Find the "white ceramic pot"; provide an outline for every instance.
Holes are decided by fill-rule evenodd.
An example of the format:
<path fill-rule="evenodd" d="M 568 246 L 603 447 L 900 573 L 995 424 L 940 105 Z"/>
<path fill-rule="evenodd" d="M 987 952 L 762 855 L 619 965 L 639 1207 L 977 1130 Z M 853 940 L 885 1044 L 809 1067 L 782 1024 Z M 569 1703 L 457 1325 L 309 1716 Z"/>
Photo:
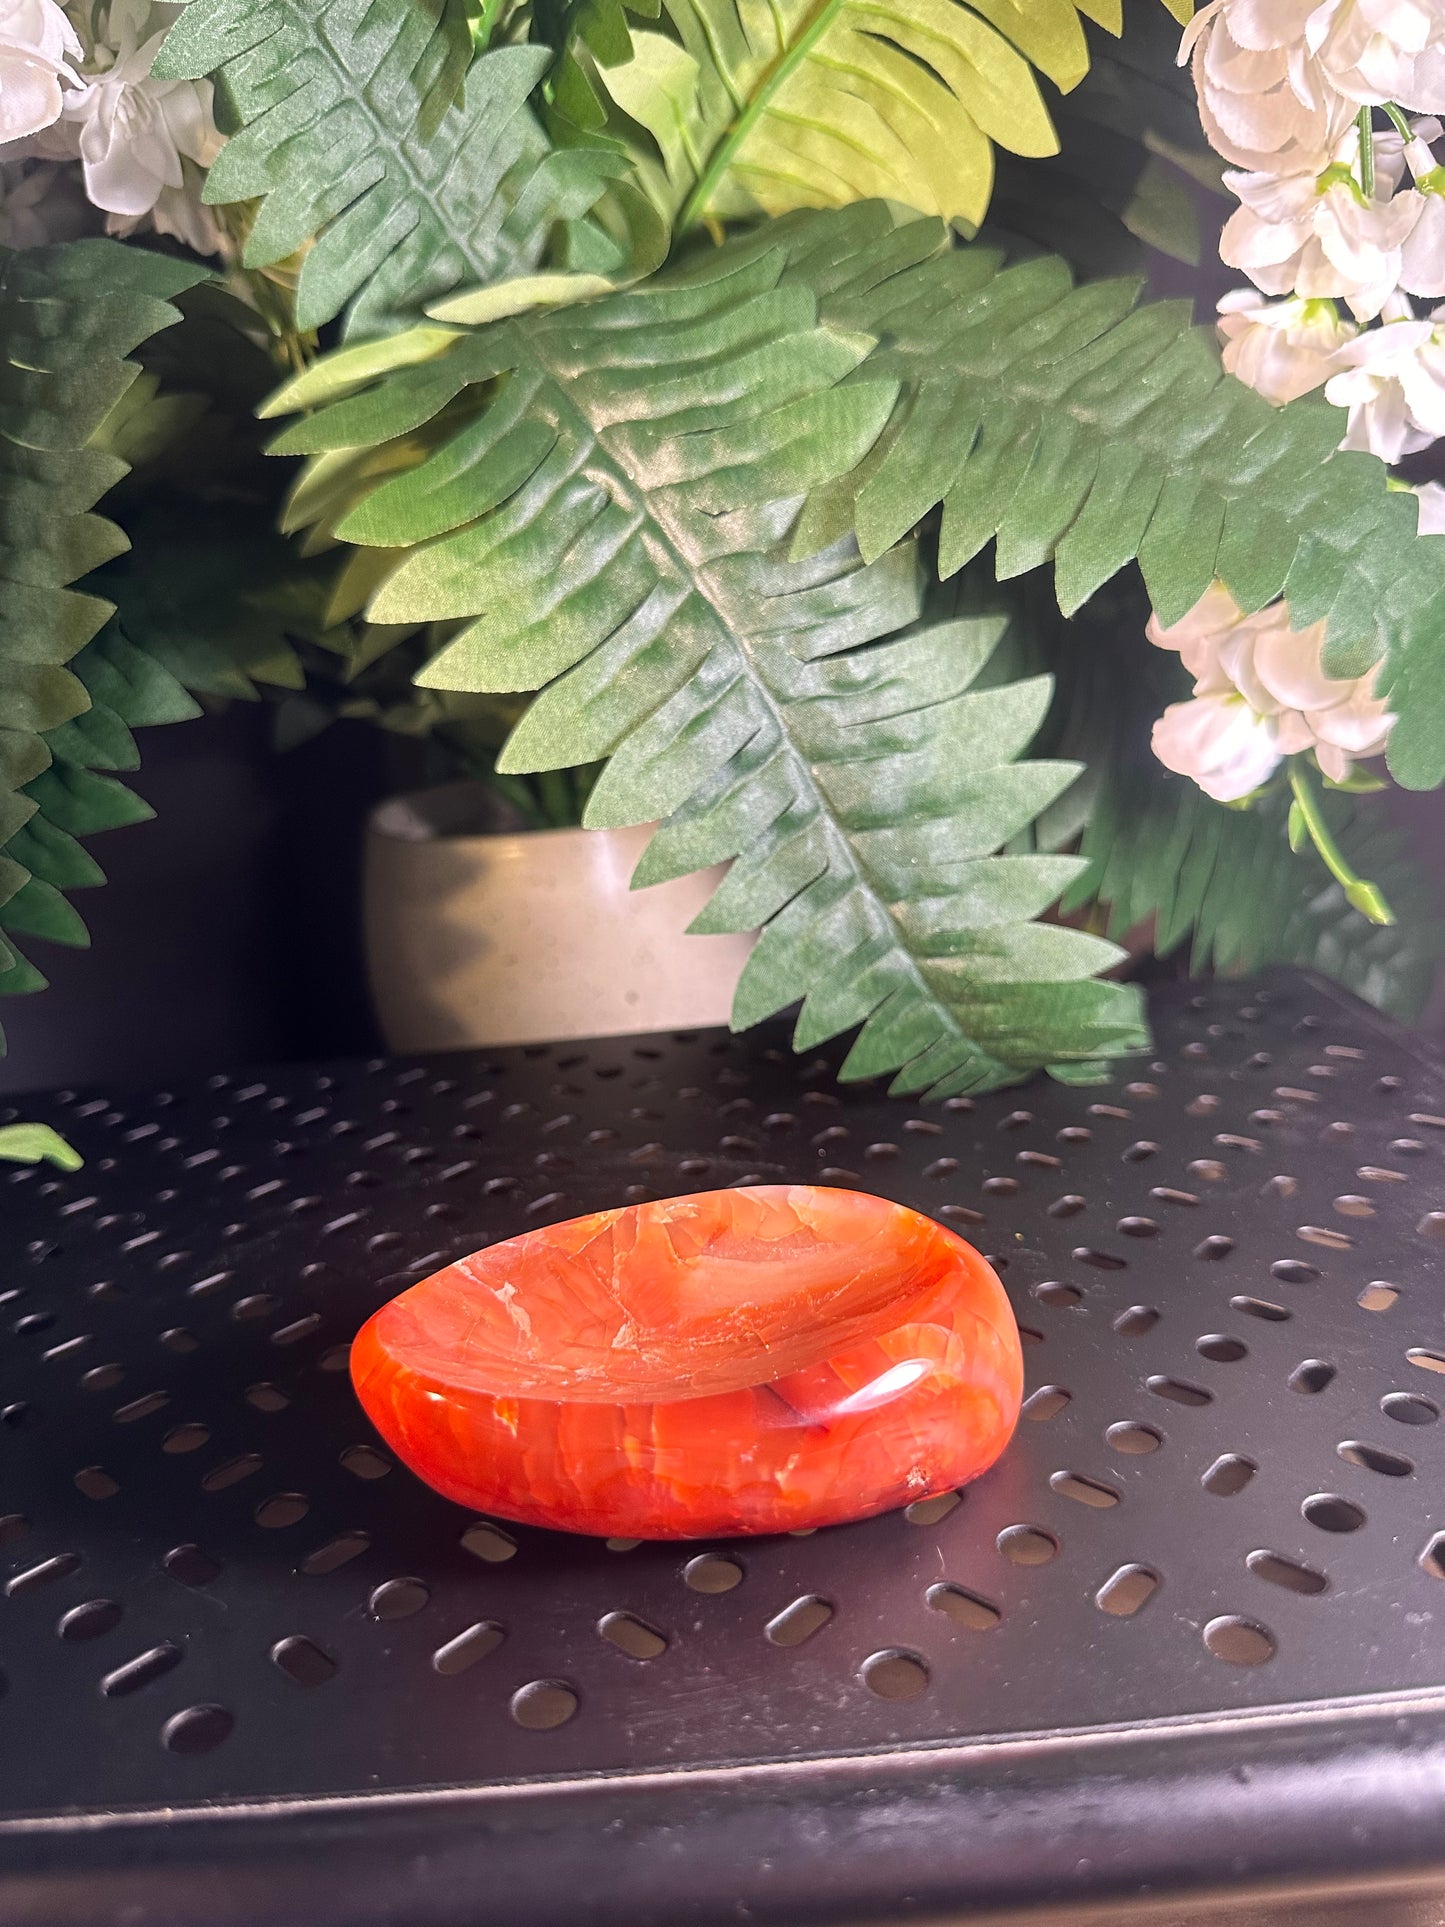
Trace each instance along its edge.
<path fill-rule="evenodd" d="M 687 1028 L 726 1022 L 739 973 L 754 941 L 752 935 L 688 936 L 685 931 L 723 874 L 716 869 L 632 893 L 629 878 L 650 834 L 650 826 L 604 831 L 575 829 L 477 833 L 496 809 L 484 785 L 456 784 L 389 801 L 371 813 L 366 836 L 364 904 L 368 972 L 375 1010 L 388 1047 L 402 1052 Z"/>

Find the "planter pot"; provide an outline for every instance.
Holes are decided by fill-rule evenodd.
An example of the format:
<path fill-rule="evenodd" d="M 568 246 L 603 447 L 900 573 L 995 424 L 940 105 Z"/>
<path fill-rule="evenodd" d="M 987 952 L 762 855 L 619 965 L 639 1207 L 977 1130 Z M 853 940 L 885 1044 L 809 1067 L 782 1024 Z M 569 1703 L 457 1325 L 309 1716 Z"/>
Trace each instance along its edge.
<path fill-rule="evenodd" d="M 502 819 L 494 793 L 480 784 L 455 784 L 390 801 L 372 812 L 366 835 L 364 905 L 368 973 L 377 1017 L 389 1048 L 402 1051 L 456 1048 L 692 1027 L 726 1022 L 737 979 L 753 943 L 753 936 L 688 936 L 685 930 L 723 874 L 719 868 L 632 893 L 628 883 L 651 829 L 514 831 L 487 827 Z"/>

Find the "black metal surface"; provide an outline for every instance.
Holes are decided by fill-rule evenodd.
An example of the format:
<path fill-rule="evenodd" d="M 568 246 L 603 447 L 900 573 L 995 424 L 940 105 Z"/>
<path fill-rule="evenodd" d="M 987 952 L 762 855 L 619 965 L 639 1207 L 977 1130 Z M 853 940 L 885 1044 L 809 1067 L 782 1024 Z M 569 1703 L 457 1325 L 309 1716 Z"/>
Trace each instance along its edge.
<path fill-rule="evenodd" d="M 824 1059 L 799 1067 L 773 1039 L 636 1040 L 226 1078 L 144 1099 L 65 1094 L 24 1107 L 65 1129 L 90 1160 L 75 1177 L 17 1170 L 1 1180 L 0 1556 L 1 1901 L 15 1919 L 111 1918 L 38 1876 L 132 1859 L 202 1870 L 227 1853 L 202 1815 L 163 1828 L 145 1811 L 266 1801 L 244 1826 L 269 1855 L 320 1815 L 412 1859 L 453 1829 L 504 1867 L 524 1833 L 532 1881 L 504 1898 L 400 1887 L 377 1871 L 309 1919 L 546 1919 L 638 1821 L 601 1822 L 595 1798 L 626 1804 L 629 1773 L 700 1873 L 727 1824 L 762 1799 L 755 1842 L 801 1797 L 813 1818 L 798 1865 L 830 1838 L 833 1871 L 809 1890 L 845 1918 L 846 1841 L 898 1791 L 1046 1780 L 1062 1798 L 1083 1768 L 1200 1788 L 1246 1754 L 1311 1765 L 1312 1806 L 1249 1798 L 1231 1818 L 1243 1840 L 1211 1870 L 1176 1844 L 1163 1808 L 1132 1843 L 1097 1871 L 1109 1890 L 1290 1873 L 1291 1834 L 1328 1809 L 1351 1748 L 1388 1744 L 1353 1803 L 1360 1865 L 1432 1865 L 1445 1775 L 1427 1752 L 1445 1695 L 1445 1466 L 1444 1073 L 1362 1007 L 1307 978 L 1160 1002 L 1157 1058 L 1094 1090 L 1046 1085 L 931 1111 L 834 1085 Z M 351 1397 L 344 1347 L 377 1302 L 448 1259 L 525 1227 L 638 1196 L 821 1174 L 933 1211 L 995 1257 L 1024 1328 L 1031 1404 L 1006 1460 L 959 1501 L 802 1538 L 627 1548 L 475 1522 L 390 1463 Z M 990 1836 L 1015 1857 L 974 1884 L 996 1900 L 1088 1888 L 1016 1805 Z M 735 1894 L 667 1882 L 654 1840 L 649 1887 L 590 1895 L 588 1919 L 730 1917 Z M 897 1910 L 938 1906 L 937 1880 L 969 1881 L 935 1844 Z M 148 1879 L 134 1919 L 190 1919 L 197 1892 Z M 526 1820 L 480 1824 L 467 1801 L 527 1781 Z M 271 1918 L 243 1886 L 205 1903 L 212 1919 Z M 1370 1816 L 1403 1771 L 1420 1810 L 1393 1792 L 1389 1840 Z M 100 1846 L 91 1815 L 119 1807 L 137 1816 Z M 407 1805 L 418 1788 L 465 1788 L 456 1800 Z M 835 1840 L 821 1809 L 841 1799 L 850 1817 Z M 921 1851 L 943 1808 L 927 1809 L 910 1836 Z M 781 1918 L 815 1917 L 796 1893 Z"/>

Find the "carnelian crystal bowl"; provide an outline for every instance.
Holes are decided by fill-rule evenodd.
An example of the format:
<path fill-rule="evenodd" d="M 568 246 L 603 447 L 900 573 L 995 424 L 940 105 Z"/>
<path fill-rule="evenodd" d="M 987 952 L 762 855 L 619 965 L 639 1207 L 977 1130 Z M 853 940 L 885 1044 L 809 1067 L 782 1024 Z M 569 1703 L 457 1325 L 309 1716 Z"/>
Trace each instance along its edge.
<path fill-rule="evenodd" d="M 379 1309 L 352 1345 L 352 1379 L 364 1409 L 395 1452 L 427 1484 L 464 1506 L 517 1521 L 600 1536 L 658 1539 L 777 1533 L 864 1517 L 959 1486 L 996 1461 L 1018 1421 L 1023 1365 L 1016 1323 L 994 1271 L 970 1245 L 923 1215 L 869 1194 L 804 1186 L 754 1186 L 648 1202 L 558 1223 L 489 1247 L 430 1276 Z"/>

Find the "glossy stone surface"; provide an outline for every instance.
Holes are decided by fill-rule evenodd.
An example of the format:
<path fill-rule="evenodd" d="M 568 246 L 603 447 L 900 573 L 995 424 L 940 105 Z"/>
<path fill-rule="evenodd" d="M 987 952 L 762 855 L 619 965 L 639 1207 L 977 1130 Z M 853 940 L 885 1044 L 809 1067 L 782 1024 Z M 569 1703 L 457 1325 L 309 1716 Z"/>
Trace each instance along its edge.
<path fill-rule="evenodd" d="M 350 1361 L 355 1389 L 376 1428 L 417 1476 L 462 1505 L 510 1519 L 602 1536 L 680 1539 L 797 1530 L 865 1516 L 961 1485 L 999 1457 L 1019 1417 L 1023 1364 L 1014 1316 L 991 1267 L 965 1242 L 923 1215 L 867 1194 L 804 1186 L 759 1186 L 649 1202 L 553 1225 L 487 1248 L 425 1279 L 379 1310 L 356 1337 Z"/>

